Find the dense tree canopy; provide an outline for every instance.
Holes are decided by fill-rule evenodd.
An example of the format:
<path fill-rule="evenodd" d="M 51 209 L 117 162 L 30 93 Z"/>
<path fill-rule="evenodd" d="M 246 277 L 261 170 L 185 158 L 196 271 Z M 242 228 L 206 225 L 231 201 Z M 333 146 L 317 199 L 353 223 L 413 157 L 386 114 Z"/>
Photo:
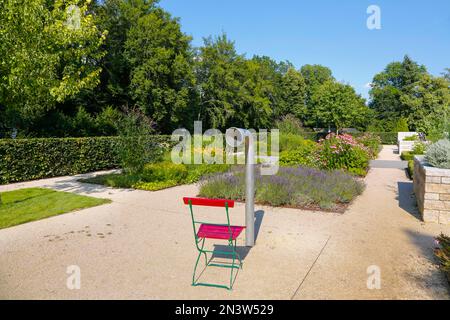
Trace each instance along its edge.
<path fill-rule="evenodd" d="M 81 90 L 95 87 L 99 82 L 100 68 L 97 63 L 104 53 L 100 48 L 107 34 L 97 28 L 92 15 L 88 10 L 87 3 L 80 5 L 79 1 L 73 0 L 69 1 L 55 0 L 50 7 L 47 0 L 13 0 L 9 1 L 0 1 L 0 55 L 1 59 L 0 68 L 0 104 L 3 122 L 8 122 L 12 126 L 25 128 L 44 115 L 48 111 L 54 109 L 57 104 L 77 95 Z"/>
<path fill-rule="evenodd" d="M 340 83 L 332 80 L 328 80 L 318 87 L 317 87 L 312 96 L 311 99 L 313 107 L 312 114 L 312 118 L 317 122 L 318 126 L 335 128 L 338 131 L 343 128 L 353 126 L 359 128 L 364 128 L 367 116 L 371 113 L 365 103 L 364 99 L 357 95 L 354 90 L 350 85 Z"/>
<path fill-rule="evenodd" d="M 430 75 L 425 68 L 406 56 L 403 61 L 391 63 L 373 79 L 369 108 L 351 86 L 337 82 L 329 68 L 321 65 L 305 64 L 298 69 L 288 61 L 277 62 L 266 56 L 247 57 L 237 52 L 234 43 L 225 34 L 206 38 L 200 47 L 193 48 L 190 37 L 183 33 L 178 19 L 173 17 L 160 6 L 157 0 L 0 0 L 0 136 L 9 135 L 17 129 L 19 137 L 34 136 L 75 136 L 114 135 L 126 109 L 137 108 L 151 119 L 157 132 L 168 133 L 179 127 L 192 128 L 194 120 L 203 120 L 203 128 L 212 127 L 222 129 L 232 126 L 252 128 L 269 128 L 293 117 L 307 129 L 353 127 L 363 130 L 391 131 L 412 129 L 427 132 L 443 129 L 449 116 L 449 90 L 450 72 L 447 68 L 440 78 Z"/>
<path fill-rule="evenodd" d="M 427 133 L 431 133 L 434 130 L 441 130 L 449 117 L 450 113 L 450 98 L 449 81 L 444 77 L 435 77 L 429 74 L 424 66 L 419 65 L 406 55 L 403 61 L 390 63 L 385 70 L 374 77 L 370 94 L 372 99 L 370 105 L 375 111 L 379 119 L 383 120 L 390 119 L 405 119 L 410 130 L 415 130 Z"/>

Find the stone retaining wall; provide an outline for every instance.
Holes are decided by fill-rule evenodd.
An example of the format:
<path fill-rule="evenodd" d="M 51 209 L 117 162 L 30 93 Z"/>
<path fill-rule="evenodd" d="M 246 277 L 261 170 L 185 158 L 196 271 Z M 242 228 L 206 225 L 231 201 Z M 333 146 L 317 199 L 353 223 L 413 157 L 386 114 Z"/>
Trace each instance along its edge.
<path fill-rule="evenodd" d="M 415 156 L 414 161 L 414 192 L 416 196 L 418 208 L 421 215 L 425 222 L 433 222 L 443 224 L 450 224 L 450 169 L 442 169 L 433 167 L 427 164 L 424 160 L 424 156 Z"/>

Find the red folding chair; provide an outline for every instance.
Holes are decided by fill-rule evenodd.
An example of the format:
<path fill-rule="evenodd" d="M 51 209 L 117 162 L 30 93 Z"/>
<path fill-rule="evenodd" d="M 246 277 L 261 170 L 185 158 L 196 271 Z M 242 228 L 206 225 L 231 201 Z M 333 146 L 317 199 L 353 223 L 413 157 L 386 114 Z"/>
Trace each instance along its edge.
<path fill-rule="evenodd" d="M 242 261 L 236 250 L 236 240 L 239 236 L 245 227 L 241 226 L 233 226 L 230 224 L 229 211 L 228 209 L 234 207 L 234 200 L 195 198 L 183 197 L 184 204 L 189 205 L 193 227 L 196 246 L 199 253 L 194 267 L 192 285 L 195 286 L 206 286 L 224 288 L 231 290 L 233 285 L 233 273 L 234 269 L 242 269 Z M 218 284 L 199 282 L 196 281 L 196 272 L 199 261 L 202 254 L 204 255 L 205 259 L 206 268 L 210 266 L 228 268 L 230 268 L 230 284 L 229 286 Z M 197 221 L 194 217 L 193 206 L 225 207 L 227 222 L 226 224 L 218 224 L 200 221 Z M 205 241 L 206 239 L 227 240 L 229 251 L 213 250 L 214 251 L 204 249 Z M 220 254 L 232 257 L 232 263 L 228 264 L 214 263 L 212 262 L 213 254 Z M 208 261 L 207 253 L 211 253 L 212 255 Z M 239 262 L 239 264 L 235 264 L 236 258 Z"/>

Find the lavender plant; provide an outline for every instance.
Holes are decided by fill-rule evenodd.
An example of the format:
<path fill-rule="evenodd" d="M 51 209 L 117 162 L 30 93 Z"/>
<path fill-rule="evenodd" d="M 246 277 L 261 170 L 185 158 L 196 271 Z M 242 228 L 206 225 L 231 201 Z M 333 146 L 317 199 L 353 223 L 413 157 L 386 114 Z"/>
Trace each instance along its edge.
<path fill-rule="evenodd" d="M 363 191 L 364 187 L 363 183 L 349 174 L 342 171 L 326 171 L 305 167 L 298 166 L 296 167 L 281 167 L 277 175 L 267 176 L 256 175 L 256 190 L 255 199 L 258 203 L 276 206 L 309 207 L 317 207 L 332 210 L 336 208 L 340 205 L 348 203 Z M 237 200 L 245 200 L 245 175 L 242 167 L 234 167 L 233 169 L 225 173 L 210 176 L 202 180 L 200 184 L 200 196 L 215 198 L 225 198 Z"/>

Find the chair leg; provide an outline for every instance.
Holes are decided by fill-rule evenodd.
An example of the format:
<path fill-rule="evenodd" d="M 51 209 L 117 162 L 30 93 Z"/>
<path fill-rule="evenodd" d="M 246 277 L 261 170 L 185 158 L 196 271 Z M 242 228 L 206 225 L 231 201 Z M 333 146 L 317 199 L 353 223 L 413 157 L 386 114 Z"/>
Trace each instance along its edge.
<path fill-rule="evenodd" d="M 203 253 L 205 257 L 205 262 L 207 267 L 208 264 L 207 257 L 205 252 L 203 250 L 205 242 L 205 238 L 204 240 L 203 238 L 201 248 L 198 248 L 198 245 L 197 247 L 199 252 L 196 261 L 194 268 L 193 275 L 192 285 L 196 286 L 195 280 L 196 272 L 200 258 L 202 254 Z"/>
<path fill-rule="evenodd" d="M 234 246 L 233 251 L 236 255 L 239 261 L 240 267 L 241 270 L 243 268 L 243 264 L 240 256 L 236 249 L 237 245 L 237 241 L 235 238 L 234 242 Z"/>

